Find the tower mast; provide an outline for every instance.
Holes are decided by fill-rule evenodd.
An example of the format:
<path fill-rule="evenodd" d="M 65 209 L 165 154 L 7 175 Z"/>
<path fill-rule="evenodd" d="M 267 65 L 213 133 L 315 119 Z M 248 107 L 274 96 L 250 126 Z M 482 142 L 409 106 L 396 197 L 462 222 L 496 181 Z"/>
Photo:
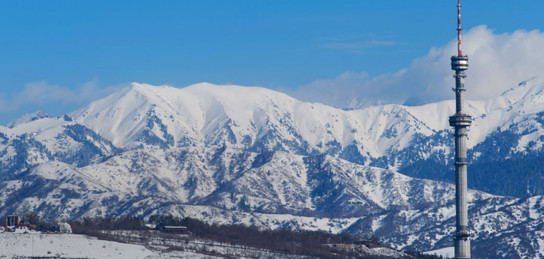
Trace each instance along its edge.
<path fill-rule="evenodd" d="M 455 89 L 453 89 L 456 94 L 456 113 L 449 117 L 450 126 L 454 127 L 455 133 L 455 167 L 456 189 L 456 223 L 455 246 L 455 259 L 465 259 L 471 257 L 470 246 L 470 233 L 468 227 L 468 213 L 467 190 L 467 167 L 468 165 L 466 156 L 467 150 L 466 144 L 467 140 L 467 129 L 471 124 L 472 120 L 471 116 L 467 115 L 464 106 L 464 94 L 466 90 L 463 81 L 466 76 L 465 72 L 468 68 L 468 56 L 463 55 L 461 48 L 461 5 L 460 0 L 458 0 L 457 10 L 458 14 L 458 25 L 457 29 L 458 33 L 458 51 L 457 56 L 451 56 L 451 66 L 455 73 Z"/>

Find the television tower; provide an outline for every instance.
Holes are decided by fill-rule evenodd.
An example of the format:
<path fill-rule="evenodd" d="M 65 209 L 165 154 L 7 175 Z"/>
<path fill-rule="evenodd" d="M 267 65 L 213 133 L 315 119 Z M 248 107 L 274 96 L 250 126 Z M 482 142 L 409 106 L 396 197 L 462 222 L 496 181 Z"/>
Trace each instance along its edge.
<path fill-rule="evenodd" d="M 464 95 L 465 89 L 463 80 L 466 76 L 465 72 L 468 68 L 468 57 L 462 53 L 461 46 L 461 5 L 460 0 L 458 0 L 457 10 L 458 14 L 458 51 L 457 56 L 451 56 L 451 66 L 455 73 L 455 83 L 456 103 L 456 113 L 449 117 L 450 126 L 454 127 L 455 131 L 455 160 L 456 194 L 456 223 L 455 246 L 455 258 L 460 259 L 471 258 L 470 245 L 470 233 L 468 227 L 468 213 L 467 190 L 467 149 L 466 145 L 467 141 L 467 129 L 471 124 L 472 120 L 471 116 L 467 115 L 464 106 Z"/>

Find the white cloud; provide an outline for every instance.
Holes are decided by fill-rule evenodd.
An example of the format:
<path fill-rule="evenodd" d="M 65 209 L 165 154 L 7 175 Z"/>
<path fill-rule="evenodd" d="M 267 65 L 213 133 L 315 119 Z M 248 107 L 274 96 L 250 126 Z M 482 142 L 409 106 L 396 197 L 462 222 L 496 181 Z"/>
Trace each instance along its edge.
<path fill-rule="evenodd" d="M 99 87 L 98 80 L 94 79 L 72 88 L 64 87 L 52 84 L 45 81 L 33 82 L 26 84 L 20 92 L 13 94 L 2 93 L 0 96 L 10 96 L 10 99 L 0 99 L 0 113 L 4 117 L 14 119 L 5 114 L 18 113 L 22 110 L 27 110 L 34 111 L 39 109 L 48 110 L 56 110 L 60 107 L 65 106 L 81 106 L 112 93 L 117 90 L 126 85 L 121 85 L 105 87 Z"/>
<path fill-rule="evenodd" d="M 37 105 L 55 103 L 63 105 L 68 104 L 85 104 L 89 102 L 105 96 L 119 89 L 122 86 L 113 86 L 102 88 L 98 86 L 98 80 L 94 79 L 72 88 L 69 88 L 47 83 L 46 81 L 34 82 L 26 84 L 24 88 L 14 96 L 11 100 L 3 100 L 2 102 L 1 110 L 16 110 L 25 105 Z"/>
<path fill-rule="evenodd" d="M 346 72 L 333 79 L 317 80 L 298 89 L 294 95 L 304 100 L 323 102 L 338 106 L 349 106 L 353 99 L 363 100 L 364 103 L 398 103 L 411 102 L 422 103 L 438 101 L 453 98 L 452 88 L 454 83 L 452 76 L 453 72 L 450 67 L 450 57 L 456 53 L 456 42 L 455 40 L 442 47 L 432 48 L 426 56 L 414 60 L 409 67 L 394 73 L 381 75 L 373 78 L 363 73 Z M 469 99 L 482 99 L 499 95 L 504 91 L 523 81 L 544 73 L 544 33 L 537 30 L 532 31 L 518 30 L 512 33 L 496 34 L 485 26 L 479 26 L 472 29 L 463 35 L 463 50 L 469 57 L 469 68 L 466 81 L 467 95 Z"/>

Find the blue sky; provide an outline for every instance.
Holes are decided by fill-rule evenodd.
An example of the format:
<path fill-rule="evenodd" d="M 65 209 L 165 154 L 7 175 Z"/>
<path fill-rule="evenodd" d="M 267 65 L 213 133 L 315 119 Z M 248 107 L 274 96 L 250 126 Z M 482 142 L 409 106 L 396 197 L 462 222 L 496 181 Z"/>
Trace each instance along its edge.
<path fill-rule="evenodd" d="M 294 0 L 164 1 L 14 1 L 0 1 L 0 72 L 0 123 L 5 123 L 27 112 L 43 110 L 53 115 L 69 112 L 130 82 L 183 86 L 204 81 L 219 84 L 255 85 L 291 91 L 319 80 L 332 80 L 347 71 L 362 73 L 371 78 L 398 71 L 411 65 L 414 60 L 428 54 L 431 48 L 444 46 L 455 38 L 456 0 L 418 1 L 395 0 L 313 1 Z M 511 33 L 517 30 L 542 30 L 544 1 L 538 0 L 513 1 L 507 0 L 465 0 L 463 4 L 463 25 L 467 30 L 482 24 L 495 34 Z M 24 94 L 35 94 L 26 101 Z"/>

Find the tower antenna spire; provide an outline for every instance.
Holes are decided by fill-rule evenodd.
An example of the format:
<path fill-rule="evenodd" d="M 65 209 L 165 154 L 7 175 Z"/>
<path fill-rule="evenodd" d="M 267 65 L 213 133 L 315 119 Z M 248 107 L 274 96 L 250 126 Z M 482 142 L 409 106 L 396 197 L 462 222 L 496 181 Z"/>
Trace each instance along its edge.
<path fill-rule="evenodd" d="M 458 55 L 459 57 L 462 56 L 461 43 L 462 43 L 461 36 L 462 29 L 461 26 L 461 0 L 458 0 L 457 8 L 458 28 L 457 26 L 458 35 L 457 33 L 458 45 Z"/>

